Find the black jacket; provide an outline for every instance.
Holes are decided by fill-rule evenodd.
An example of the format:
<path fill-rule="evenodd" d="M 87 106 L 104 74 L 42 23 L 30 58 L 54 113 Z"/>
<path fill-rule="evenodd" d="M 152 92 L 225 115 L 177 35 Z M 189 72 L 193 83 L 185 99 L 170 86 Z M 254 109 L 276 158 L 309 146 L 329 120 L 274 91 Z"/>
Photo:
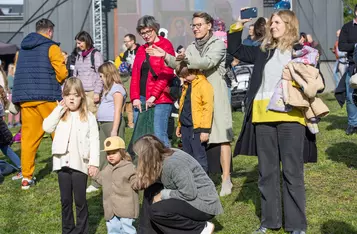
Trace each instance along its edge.
<path fill-rule="evenodd" d="M 234 156 L 239 155 L 248 155 L 255 156 L 257 155 L 256 144 L 255 128 L 252 122 L 252 113 L 253 101 L 261 85 L 265 65 L 272 57 L 275 51 L 274 49 L 264 52 L 258 47 L 243 46 L 241 42 L 242 31 L 228 34 L 228 45 L 227 52 L 242 61 L 254 64 L 254 69 L 250 81 L 245 101 L 246 111 L 244 118 L 241 132 L 234 151 Z M 306 127 L 306 134 L 304 148 L 304 162 L 316 162 L 317 160 L 316 136 L 310 133 L 310 132 Z"/>

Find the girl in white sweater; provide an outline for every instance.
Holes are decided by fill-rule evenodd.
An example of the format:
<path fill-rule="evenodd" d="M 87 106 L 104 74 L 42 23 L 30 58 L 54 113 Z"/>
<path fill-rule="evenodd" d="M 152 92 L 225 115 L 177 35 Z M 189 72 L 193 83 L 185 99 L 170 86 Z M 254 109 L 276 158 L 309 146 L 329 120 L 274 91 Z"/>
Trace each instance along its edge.
<path fill-rule="evenodd" d="M 55 135 L 52 146 L 53 164 L 53 171 L 57 171 L 62 205 L 62 233 L 88 233 L 88 210 L 86 198 L 86 189 L 88 174 L 92 176 L 96 174 L 99 166 L 99 135 L 98 128 L 95 116 L 89 111 L 86 102 L 86 98 L 82 83 L 78 78 L 72 77 L 67 79 L 63 89 L 63 99 L 48 117 L 43 121 L 43 128 L 45 132 L 50 133 L 55 131 Z M 73 205 L 73 195 L 75 200 L 76 210 L 76 222 L 74 222 L 72 203 Z"/>

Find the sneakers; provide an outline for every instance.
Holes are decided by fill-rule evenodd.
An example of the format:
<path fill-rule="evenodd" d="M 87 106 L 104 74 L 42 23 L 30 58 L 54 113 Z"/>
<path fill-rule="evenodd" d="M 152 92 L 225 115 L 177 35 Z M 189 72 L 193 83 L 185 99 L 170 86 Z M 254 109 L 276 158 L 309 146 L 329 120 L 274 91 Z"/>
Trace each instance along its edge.
<path fill-rule="evenodd" d="M 202 234 L 213 234 L 215 228 L 214 224 L 210 222 L 206 222 L 206 223 L 205 227 L 201 233 Z"/>
<path fill-rule="evenodd" d="M 233 185 L 230 179 L 230 178 L 224 181 L 222 181 L 222 185 L 221 189 L 220 194 L 221 197 L 231 194 Z"/>
<path fill-rule="evenodd" d="M 24 190 L 26 190 L 30 188 L 31 186 L 35 185 L 35 178 L 31 179 L 26 178 L 22 178 L 21 188 Z"/>
<path fill-rule="evenodd" d="M 13 182 L 14 180 L 18 180 L 23 178 L 22 172 L 18 172 L 15 176 L 12 177 Z"/>
<path fill-rule="evenodd" d="M 266 234 L 268 229 L 264 227 L 261 226 L 256 230 L 251 234 Z"/>
<path fill-rule="evenodd" d="M 86 193 L 90 193 L 93 192 L 100 190 L 92 185 L 91 185 L 86 189 Z"/>

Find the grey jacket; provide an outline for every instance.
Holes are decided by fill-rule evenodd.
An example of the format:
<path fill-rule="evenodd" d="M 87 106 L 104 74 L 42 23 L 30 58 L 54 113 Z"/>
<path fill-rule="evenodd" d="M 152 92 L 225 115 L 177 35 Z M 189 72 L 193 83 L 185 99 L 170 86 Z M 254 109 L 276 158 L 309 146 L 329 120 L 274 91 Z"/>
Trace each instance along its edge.
<path fill-rule="evenodd" d="M 217 215 L 223 212 L 223 209 L 214 184 L 200 165 L 193 157 L 183 151 L 175 149 L 175 153 L 163 161 L 163 168 L 161 176 L 161 181 L 163 184 L 165 189 L 161 191 L 161 196 L 162 200 L 173 198 L 176 199 L 184 200 L 197 209 L 208 214 Z"/>
<path fill-rule="evenodd" d="M 224 78 L 226 71 L 225 65 L 226 55 L 226 48 L 224 42 L 215 36 L 212 36 L 204 45 L 202 56 L 196 48 L 194 42 L 187 47 L 185 54 L 189 69 L 197 69 L 202 71 L 214 89 L 214 114 L 211 132 L 209 139 L 209 144 L 218 143 L 216 144 L 222 143 L 231 142 L 233 138 L 232 119 L 232 114 L 231 107 L 228 95 L 228 88 Z M 169 67 L 175 68 L 177 63 L 176 58 L 167 54 L 165 61 Z"/>

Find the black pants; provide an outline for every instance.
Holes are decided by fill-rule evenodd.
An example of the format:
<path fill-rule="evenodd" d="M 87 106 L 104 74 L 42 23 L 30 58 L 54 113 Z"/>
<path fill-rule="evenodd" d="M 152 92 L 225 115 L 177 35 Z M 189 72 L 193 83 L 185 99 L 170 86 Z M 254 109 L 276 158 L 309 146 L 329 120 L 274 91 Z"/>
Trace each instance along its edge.
<path fill-rule="evenodd" d="M 285 231 L 302 230 L 306 230 L 307 224 L 305 210 L 305 200 L 303 151 L 305 131 L 305 127 L 297 123 L 269 123 L 265 124 L 256 124 L 256 133 L 259 174 L 259 189 L 261 193 L 261 226 L 273 229 L 282 227 L 282 210 L 280 186 L 280 161 L 282 162 L 283 192 L 285 227 Z"/>
<path fill-rule="evenodd" d="M 161 184 L 156 183 L 145 190 L 144 195 L 142 208 L 140 214 L 139 234 L 200 234 L 204 228 L 207 221 L 211 220 L 214 216 L 200 211 L 184 201 L 175 199 L 171 199 L 165 200 L 152 204 L 152 200 L 153 196 L 160 192 L 163 187 Z"/>
<path fill-rule="evenodd" d="M 208 164 L 206 150 L 207 143 L 201 143 L 200 138 L 200 133 L 194 133 L 193 128 L 194 127 L 189 127 L 181 126 L 182 141 L 183 147 L 183 151 L 184 151 L 194 157 L 199 163 L 206 172 L 208 172 Z"/>
<path fill-rule="evenodd" d="M 58 173 L 58 179 L 60 191 L 62 210 L 62 234 L 86 234 L 89 232 L 88 215 L 88 210 L 86 196 L 87 175 L 79 171 L 74 170 L 69 168 L 62 168 Z M 76 208 L 76 224 L 74 223 L 73 210 L 73 194 Z"/>

